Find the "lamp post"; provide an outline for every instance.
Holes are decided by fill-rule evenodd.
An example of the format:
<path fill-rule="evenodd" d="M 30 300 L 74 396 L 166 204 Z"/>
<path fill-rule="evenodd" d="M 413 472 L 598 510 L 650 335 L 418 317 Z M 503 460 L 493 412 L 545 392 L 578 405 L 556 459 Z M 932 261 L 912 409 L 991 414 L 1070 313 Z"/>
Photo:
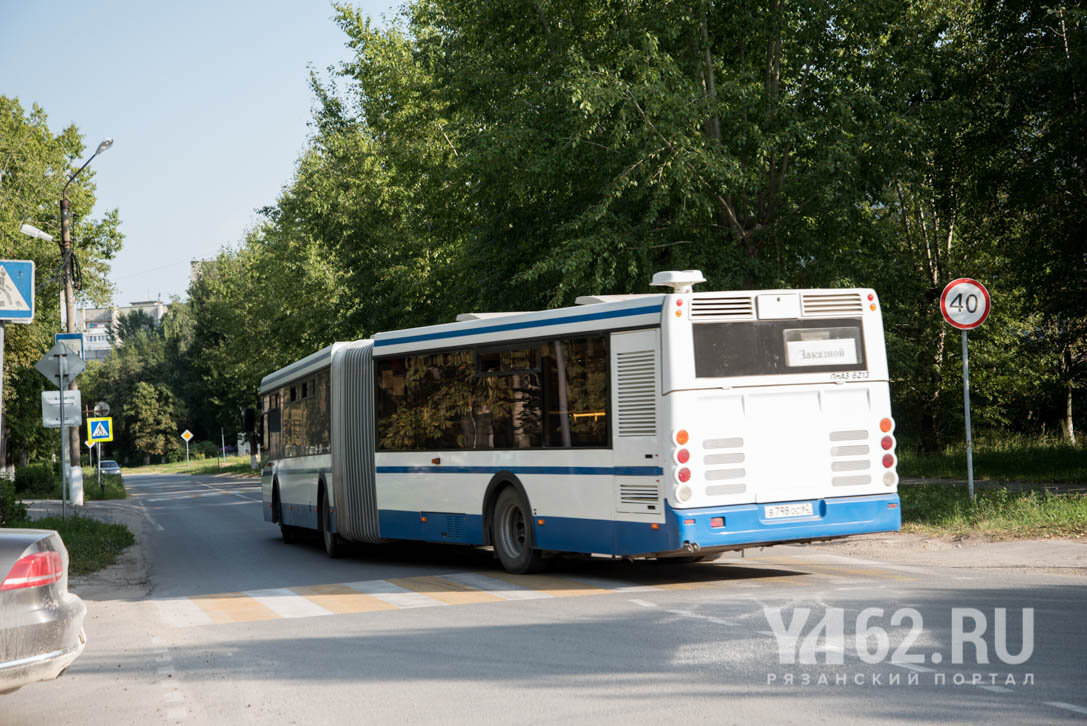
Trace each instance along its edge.
<path fill-rule="evenodd" d="M 60 201 L 61 225 L 61 236 L 60 245 L 62 260 L 62 275 L 64 291 L 64 309 L 66 320 L 66 332 L 71 333 L 76 332 L 77 325 L 74 294 L 72 250 L 70 228 L 70 211 L 67 190 L 72 181 L 99 155 L 111 147 L 113 143 L 113 138 L 107 138 L 100 143 L 92 156 L 75 172 L 69 177 L 62 190 L 62 197 Z M 70 432 L 71 440 L 69 449 L 72 466 L 80 466 L 80 429 L 74 426 Z M 73 381 L 68 385 L 68 390 L 77 390 L 77 384 Z"/>

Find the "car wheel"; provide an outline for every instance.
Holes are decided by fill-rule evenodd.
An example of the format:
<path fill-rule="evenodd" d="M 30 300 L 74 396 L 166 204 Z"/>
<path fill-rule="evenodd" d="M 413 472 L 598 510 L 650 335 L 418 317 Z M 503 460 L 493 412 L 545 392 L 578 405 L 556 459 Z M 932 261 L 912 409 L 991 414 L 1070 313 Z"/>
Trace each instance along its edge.
<path fill-rule="evenodd" d="M 342 554 L 343 546 L 340 538 L 335 532 L 331 531 L 331 525 L 330 510 L 325 492 L 322 488 L 319 501 L 319 521 L 322 538 L 327 555 L 331 558 L 339 558 Z"/>
<path fill-rule="evenodd" d="M 522 574 L 541 571 L 546 563 L 539 550 L 535 550 L 530 507 L 514 487 L 507 487 L 500 494 L 495 505 L 492 520 L 492 540 L 495 552 L 504 569 L 511 573 Z"/>

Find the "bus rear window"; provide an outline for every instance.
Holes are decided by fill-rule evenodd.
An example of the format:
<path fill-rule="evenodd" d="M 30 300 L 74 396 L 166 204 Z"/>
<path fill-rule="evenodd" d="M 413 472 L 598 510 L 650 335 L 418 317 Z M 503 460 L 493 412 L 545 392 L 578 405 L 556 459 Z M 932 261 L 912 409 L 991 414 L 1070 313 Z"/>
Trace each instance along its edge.
<path fill-rule="evenodd" d="M 711 378 L 866 370 L 861 319 L 821 319 L 817 320 L 783 320 L 723 323 L 697 323 L 692 327 L 696 378 Z"/>

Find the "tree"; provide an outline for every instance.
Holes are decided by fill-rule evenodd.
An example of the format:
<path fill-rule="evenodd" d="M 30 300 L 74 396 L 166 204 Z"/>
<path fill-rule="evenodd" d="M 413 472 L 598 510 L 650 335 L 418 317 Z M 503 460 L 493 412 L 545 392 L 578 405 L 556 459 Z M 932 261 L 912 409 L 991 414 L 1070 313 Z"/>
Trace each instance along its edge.
<path fill-rule="evenodd" d="M 150 455 L 165 455 L 179 449 L 177 426 L 177 403 L 172 393 L 163 384 L 152 384 L 141 380 L 136 386 L 132 396 L 124 404 L 125 413 L 132 429 L 132 444 L 135 449 L 145 454 L 145 463 L 149 463 Z"/>
<path fill-rule="evenodd" d="M 135 309 L 118 317 L 118 322 L 107 331 L 107 335 L 111 343 L 115 346 L 123 344 L 125 340 L 131 337 L 139 331 L 152 331 L 157 327 L 153 316 L 140 309 Z"/>
<path fill-rule="evenodd" d="M 58 204 L 64 184 L 85 151 L 82 137 L 74 124 L 55 134 L 49 129 L 45 111 L 37 105 L 26 111 L 18 100 L 0 95 L 0 258 L 35 260 L 37 302 L 33 324 L 7 326 L 4 374 L 4 425 L 0 435 L 0 463 L 6 464 L 10 448 L 18 461 L 45 455 L 51 448 L 47 443 L 54 435 L 40 431 L 40 392 L 43 381 L 31 367 L 52 344 L 53 332 L 60 328 L 58 307 L 50 301 L 57 300 L 61 288 L 55 271 L 59 265 L 58 250 L 49 244 L 18 233 L 22 224 L 29 223 L 60 238 Z M 122 241 L 117 210 L 109 210 L 98 220 L 88 216 L 95 203 L 93 168 L 88 168 L 68 187 L 74 245 L 82 272 L 78 294 L 82 300 L 104 305 L 113 292 L 108 280 L 109 262 L 119 251 Z"/>

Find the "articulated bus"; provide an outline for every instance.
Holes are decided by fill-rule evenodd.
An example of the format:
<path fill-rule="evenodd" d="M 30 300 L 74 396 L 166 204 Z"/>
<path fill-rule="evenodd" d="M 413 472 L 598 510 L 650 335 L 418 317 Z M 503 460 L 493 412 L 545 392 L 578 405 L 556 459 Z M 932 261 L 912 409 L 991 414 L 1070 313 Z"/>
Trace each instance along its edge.
<path fill-rule="evenodd" d="M 656 273 L 652 284 L 671 288 L 669 293 L 578 297 L 576 307 L 532 312 L 465 314 L 452 323 L 375 334 L 372 339 L 334 344 L 265 377 L 261 384 L 264 459 L 262 473 L 264 520 L 279 524 L 286 542 L 309 530 L 320 531 L 329 556 L 338 556 L 345 542 L 419 541 L 491 547 L 503 567 L 514 573 L 537 571 L 549 558 L 571 553 L 690 561 L 745 547 L 819 540 L 900 529 L 894 433 L 880 301 L 871 289 L 835 289 L 693 292 L 703 275 L 695 270 Z"/>

